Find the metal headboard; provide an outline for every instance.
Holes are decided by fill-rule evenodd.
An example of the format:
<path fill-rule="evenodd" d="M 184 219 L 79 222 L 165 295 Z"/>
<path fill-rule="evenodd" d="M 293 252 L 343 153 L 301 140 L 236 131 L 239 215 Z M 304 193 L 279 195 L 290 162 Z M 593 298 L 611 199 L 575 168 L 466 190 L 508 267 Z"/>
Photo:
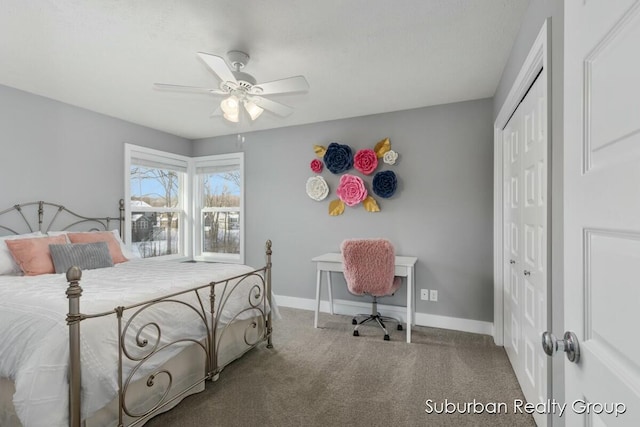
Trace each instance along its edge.
<path fill-rule="evenodd" d="M 51 231 L 65 231 L 70 230 L 74 227 L 85 223 L 91 227 L 88 231 L 99 230 L 108 230 L 112 229 L 113 223 L 117 223 L 121 235 L 122 237 L 124 222 L 124 200 L 120 198 L 119 205 L 119 217 L 87 217 L 76 213 L 59 204 L 41 201 L 17 204 L 5 210 L 0 212 L 0 221 L 8 220 L 12 220 L 11 225 L 6 225 L 0 224 L 0 231 L 7 231 L 15 235 L 21 234 L 25 232 L 30 232 L 39 231 L 43 233 Z M 67 218 L 68 224 L 53 228 L 55 222 L 61 215 Z M 26 225 L 27 230 L 22 232 L 18 230 Z M 37 215 L 37 228 L 36 222 L 31 211 Z M 37 206 L 37 209 L 29 208 Z M 52 216 L 49 221 L 48 215 Z"/>

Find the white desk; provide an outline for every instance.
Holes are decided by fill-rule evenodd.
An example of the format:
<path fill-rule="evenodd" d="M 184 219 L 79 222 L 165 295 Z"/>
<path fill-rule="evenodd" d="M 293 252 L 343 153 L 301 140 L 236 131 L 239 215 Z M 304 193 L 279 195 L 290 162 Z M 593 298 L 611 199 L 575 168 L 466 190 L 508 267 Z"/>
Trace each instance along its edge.
<path fill-rule="evenodd" d="M 314 327 L 318 328 L 318 317 L 320 305 L 320 293 L 322 274 L 323 271 L 327 273 L 327 284 L 330 308 L 330 313 L 334 315 L 333 308 L 332 288 L 331 279 L 331 272 L 344 272 L 341 253 L 327 253 L 322 255 L 312 258 L 312 262 L 316 262 L 317 270 L 316 297 L 316 302 L 314 322 Z M 411 328 L 414 321 L 414 309 L 413 300 L 415 284 L 414 281 L 414 267 L 417 261 L 417 257 L 401 256 L 395 256 L 395 276 L 407 277 L 407 307 L 406 336 L 407 343 L 411 343 Z"/>

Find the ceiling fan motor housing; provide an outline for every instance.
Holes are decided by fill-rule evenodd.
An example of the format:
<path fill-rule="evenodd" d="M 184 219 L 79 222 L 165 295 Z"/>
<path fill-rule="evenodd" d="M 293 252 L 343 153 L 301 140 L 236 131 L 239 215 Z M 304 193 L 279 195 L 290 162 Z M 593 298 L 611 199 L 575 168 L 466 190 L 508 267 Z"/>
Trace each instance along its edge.
<path fill-rule="evenodd" d="M 233 74 L 241 87 L 245 88 L 248 90 L 256 84 L 256 79 L 252 76 L 250 74 L 239 71 L 233 71 Z"/>
<path fill-rule="evenodd" d="M 250 60 L 250 56 L 244 52 L 236 50 L 232 50 L 226 53 L 233 68 L 237 70 L 244 68 Z"/>

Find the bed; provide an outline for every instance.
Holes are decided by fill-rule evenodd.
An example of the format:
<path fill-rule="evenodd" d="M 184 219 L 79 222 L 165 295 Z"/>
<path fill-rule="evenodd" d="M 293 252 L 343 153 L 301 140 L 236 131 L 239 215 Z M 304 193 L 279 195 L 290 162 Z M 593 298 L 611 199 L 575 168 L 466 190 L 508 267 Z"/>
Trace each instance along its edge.
<path fill-rule="evenodd" d="M 141 425 L 154 415 L 172 408 L 185 397 L 203 390 L 205 381 L 216 379 L 224 367 L 261 343 L 271 348 L 272 320 L 271 279 L 271 241 L 266 241 L 266 265 L 258 269 L 235 264 L 182 262 L 135 258 L 121 241 L 115 238 L 127 260 L 108 267 L 82 270 L 74 266 L 62 272 L 33 275 L 7 274 L 0 261 L 0 291 L 0 425 L 29 427 L 48 426 L 118 426 Z M 67 242 L 72 236 L 89 237 L 116 235 L 109 229 L 123 226 L 123 201 L 120 201 L 120 215 L 116 218 L 94 218 L 78 215 L 60 205 L 44 202 L 21 204 L 0 212 L 0 230 L 19 237 L 0 241 L 0 252 L 7 247 L 15 254 L 16 241 L 45 243 L 65 238 L 64 249 L 73 247 Z M 28 209 L 34 210 L 38 225 L 31 225 Z M 47 220 L 47 209 L 53 209 L 53 219 Z M 18 230 L 16 223 L 26 225 L 26 229 Z M 71 217 L 71 222 L 60 220 L 63 216 Z"/>

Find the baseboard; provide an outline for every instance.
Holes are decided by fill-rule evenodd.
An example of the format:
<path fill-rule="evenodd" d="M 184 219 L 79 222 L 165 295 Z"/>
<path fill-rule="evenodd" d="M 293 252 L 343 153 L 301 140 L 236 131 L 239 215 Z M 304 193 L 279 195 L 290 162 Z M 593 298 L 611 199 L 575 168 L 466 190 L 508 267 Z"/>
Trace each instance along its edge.
<path fill-rule="evenodd" d="M 493 324 L 488 322 L 422 313 L 417 312 L 414 320 L 416 325 L 461 331 L 481 334 L 492 335 L 493 331 Z M 372 309 L 369 303 L 338 299 L 334 299 L 334 314 L 353 315 L 360 313 L 367 313 Z M 277 306 L 309 310 L 315 310 L 316 303 L 314 299 L 302 298 L 279 295 L 274 295 Z M 399 318 L 406 323 L 406 307 L 402 306 L 391 306 L 378 303 L 378 310 L 381 314 Z M 320 306 L 320 312 L 330 313 L 329 301 L 322 300 Z"/>

